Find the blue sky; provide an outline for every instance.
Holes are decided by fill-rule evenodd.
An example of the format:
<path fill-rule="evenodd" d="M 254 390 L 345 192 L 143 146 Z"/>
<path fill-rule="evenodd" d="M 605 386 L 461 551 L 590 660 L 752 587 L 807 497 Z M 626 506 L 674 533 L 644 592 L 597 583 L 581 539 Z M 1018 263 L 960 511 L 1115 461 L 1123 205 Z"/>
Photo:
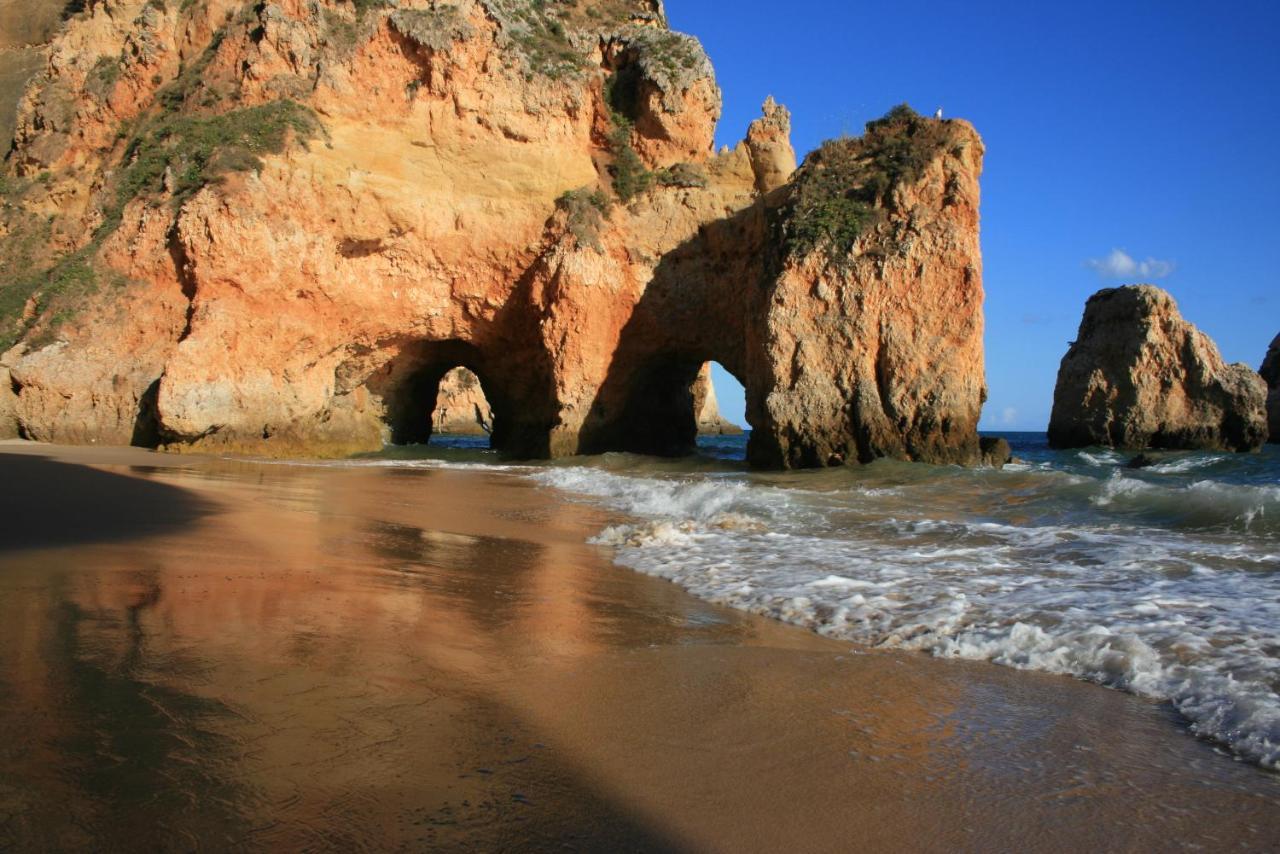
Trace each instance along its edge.
<path fill-rule="evenodd" d="M 666 0 L 672 27 L 700 37 L 715 65 L 726 105 L 717 141 L 735 145 L 770 93 L 792 110 L 794 143 L 801 157 L 827 137 L 860 133 L 864 123 L 899 102 L 972 120 L 988 145 L 982 204 L 987 328 L 987 371 L 991 394 L 983 419 L 984 429 L 1042 429 L 1047 424 L 1058 363 L 1076 332 L 1086 297 L 1102 287 L 1148 280 L 1172 292 L 1186 317 L 1215 339 L 1227 360 L 1258 365 L 1280 321 L 1280 4 L 1257 2 L 942 2 L 852 3 L 817 0 L 713 2 L 706 0 Z M 721 371 L 717 389 L 727 416 L 742 420 L 741 390 Z"/>

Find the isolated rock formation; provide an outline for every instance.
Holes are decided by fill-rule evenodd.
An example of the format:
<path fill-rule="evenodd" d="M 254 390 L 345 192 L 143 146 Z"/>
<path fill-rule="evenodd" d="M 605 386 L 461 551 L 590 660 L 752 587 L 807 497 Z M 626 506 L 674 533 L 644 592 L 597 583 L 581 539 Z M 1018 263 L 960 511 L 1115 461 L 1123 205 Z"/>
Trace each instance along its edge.
<path fill-rule="evenodd" d="M 770 102 L 735 150 L 712 152 L 721 94 L 699 42 L 669 30 L 655 0 L 580 0 L 575 5 L 506 0 L 359 2 L 312 0 L 168 2 L 112 0 L 71 17 L 20 104 L 0 214 L 0 363 L 11 375 L 9 402 L 23 435 L 51 441 L 121 443 L 287 455 L 340 455 L 421 438 L 443 376 L 462 365 L 480 377 L 493 412 L 493 445 L 512 457 L 548 457 L 613 450 L 677 453 L 691 448 L 698 428 L 694 382 L 705 362 L 720 361 L 746 388 L 752 461 L 767 467 L 820 466 L 888 458 L 978 463 L 977 419 L 984 397 L 978 201 L 983 144 L 970 124 L 927 120 L 899 109 L 859 138 L 827 144 L 795 173 L 786 109 Z"/>
<path fill-rule="evenodd" d="M 980 443 L 983 465 L 995 468 L 1002 468 L 1013 461 L 1013 454 L 1011 446 L 1006 439 L 998 437 L 981 437 Z"/>
<path fill-rule="evenodd" d="M 1098 445 L 1130 449 L 1194 449 L 1244 451 L 1257 450 L 1266 439 L 1265 384 L 1253 370 L 1243 364 L 1225 365 L 1214 342 L 1182 318 L 1173 299 L 1167 292 L 1148 284 L 1101 290 L 1088 300 L 1077 338 L 1061 363 L 1048 435 L 1051 446 L 1065 448 Z"/>
<path fill-rule="evenodd" d="M 740 435 L 744 432 L 741 427 L 725 419 L 721 413 L 711 373 L 711 364 L 706 362 L 698 373 L 692 389 L 698 434 L 712 436 Z"/>
<path fill-rule="evenodd" d="M 1268 385 L 1269 391 L 1267 403 L 1270 442 L 1280 444 L 1280 334 L 1271 342 L 1271 344 L 1260 370 L 1261 375 Z"/>
<path fill-rule="evenodd" d="M 468 369 L 459 367 L 450 372 L 441 380 L 434 410 L 431 414 L 431 433 L 476 436 L 488 435 L 492 431 L 493 417 L 492 410 L 484 394 L 478 377 Z"/>

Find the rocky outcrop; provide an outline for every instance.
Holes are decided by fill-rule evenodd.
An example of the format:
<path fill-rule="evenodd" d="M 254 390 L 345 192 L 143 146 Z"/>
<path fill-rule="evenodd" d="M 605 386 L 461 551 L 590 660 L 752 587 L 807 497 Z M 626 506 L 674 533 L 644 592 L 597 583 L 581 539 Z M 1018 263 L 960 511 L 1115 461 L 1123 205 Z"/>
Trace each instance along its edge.
<path fill-rule="evenodd" d="M 1256 450 L 1266 440 L 1265 382 L 1247 365 L 1225 365 L 1214 342 L 1182 318 L 1171 295 L 1149 284 L 1101 290 L 1089 299 L 1078 334 L 1060 367 L 1049 429 L 1050 445 L 1061 448 L 1098 445 L 1129 449 L 1196 449 L 1241 451 Z"/>
<path fill-rule="evenodd" d="M 748 369 L 748 421 L 752 424 L 751 459 L 764 467 L 811 467 L 887 457 L 943 463 L 977 463 L 980 457 L 977 423 L 986 394 L 983 355 L 982 274 L 978 224 L 979 178 L 985 148 L 968 123 L 925 120 L 900 109 L 869 125 L 865 137 L 828 143 L 809 157 L 770 213 L 774 259 L 748 323 L 752 340 L 762 342 Z M 752 395 L 754 376 L 767 377 L 767 391 Z"/>
<path fill-rule="evenodd" d="M 1013 462 L 1012 448 L 1006 439 L 998 437 L 981 437 L 980 444 L 983 465 L 994 468 L 1000 468 Z"/>
<path fill-rule="evenodd" d="M 16 438 L 20 436 L 19 424 L 16 409 L 16 396 L 13 392 L 11 378 L 8 369 L 0 366 L 0 440 Z"/>
<path fill-rule="evenodd" d="M 980 460 L 976 424 L 983 397 L 981 285 L 977 205 L 983 145 L 971 125 L 895 112 L 859 138 L 828 144 L 794 173 L 786 110 L 770 102 L 736 149 L 712 153 L 720 102 L 713 71 L 696 39 L 667 31 L 660 4 L 644 0 L 540 4 L 517 0 L 401 1 L 397 4 L 289 0 L 249 5 L 233 0 L 187 4 L 113 0 L 70 19 L 21 104 L 3 213 L 0 336 L 15 344 L 0 360 L 12 374 L 13 409 L 25 435 L 56 441 L 138 442 L 178 450 L 220 449 L 284 455 L 344 454 L 422 438 L 443 376 L 462 365 L 480 377 L 493 413 L 493 443 L 510 457 L 546 457 L 619 450 L 677 453 L 692 447 L 698 421 L 695 379 L 707 361 L 720 361 L 746 388 L 752 461 L 768 467 L 821 466 L 887 457 L 971 464 Z"/>
<path fill-rule="evenodd" d="M 465 368 L 457 368 L 447 374 L 441 381 L 434 410 L 431 414 L 433 433 L 473 436 L 485 436 L 491 432 L 493 421 L 492 410 L 484 394 L 478 376 Z"/>
<path fill-rule="evenodd" d="M 740 435 L 744 432 L 741 427 L 725 419 L 721 413 L 711 373 L 711 363 L 703 364 L 695 381 L 692 389 L 698 434 L 710 436 Z"/>
<path fill-rule="evenodd" d="M 63 11 L 68 5 L 66 0 L 0 0 L 0 155 L 7 154 L 13 137 L 18 103 L 29 81 L 41 66 L 45 49 L 61 25 Z"/>
<path fill-rule="evenodd" d="M 1267 405 L 1270 442 L 1280 444 L 1280 334 L 1271 343 L 1267 354 L 1260 369 L 1260 374 L 1267 383 L 1269 390 Z"/>
<path fill-rule="evenodd" d="M 791 177 L 797 168 L 796 155 L 790 142 L 791 118 L 789 111 L 770 96 L 763 105 L 763 118 L 752 123 L 749 128 L 746 143 L 750 153 L 756 188 L 762 193 L 768 193 L 783 186 Z"/>

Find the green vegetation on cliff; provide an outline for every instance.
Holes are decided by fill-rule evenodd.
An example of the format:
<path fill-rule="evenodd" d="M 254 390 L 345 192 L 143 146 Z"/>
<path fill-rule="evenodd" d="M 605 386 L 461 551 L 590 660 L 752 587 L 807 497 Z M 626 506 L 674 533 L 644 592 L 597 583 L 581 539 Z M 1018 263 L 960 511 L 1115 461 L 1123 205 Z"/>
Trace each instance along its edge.
<path fill-rule="evenodd" d="M 121 286 L 125 281 L 120 275 L 100 272 L 95 261 L 97 243 L 48 263 L 47 249 L 51 234 L 50 222 L 16 208 L 13 203 L 31 186 L 29 182 L 6 181 L 2 193 L 5 219 L 9 232 L 0 244 L 0 354 L 7 350 L 39 324 L 40 330 L 29 342 L 36 347 L 48 343 L 58 328 L 75 315 L 80 305 L 89 297 L 98 292 L 104 282 L 112 286 Z"/>
<path fill-rule="evenodd" d="M 861 236 L 882 220 L 886 212 L 893 208 L 893 191 L 898 185 L 918 180 L 923 171 L 945 146 L 949 135 L 945 123 L 922 117 L 905 103 L 893 108 L 883 117 L 868 123 L 863 137 L 829 140 L 808 156 L 794 179 L 790 200 L 781 211 L 780 226 L 785 252 L 799 255 L 822 247 L 831 259 L 847 259 Z"/>
<path fill-rule="evenodd" d="M 308 140 L 318 133 L 319 125 L 314 113 L 308 108 L 288 99 L 208 116 L 166 115 L 147 123 L 130 141 L 125 151 L 122 172 L 117 182 L 113 203 L 106 209 L 101 234 L 116 228 L 125 205 L 141 195 L 168 190 L 174 204 L 179 205 L 207 185 L 218 182 L 227 174 L 261 169 L 263 155 L 283 153 L 291 132 L 297 139 Z"/>
<path fill-rule="evenodd" d="M 566 227 L 576 240 L 579 246 L 604 251 L 599 239 L 600 232 L 611 203 L 607 196 L 599 189 L 583 188 L 565 193 L 557 201 L 557 206 L 566 212 Z"/>
<path fill-rule="evenodd" d="M 39 201 L 46 174 L 34 180 L 7 178 L 0 187 L 0 216 L 8 233 L 0 250 L 0 352 L 30 333 L 29 342 L 37 346 L 77 313 L 103 283 L 121 285 L 124 279 L 100 268 L 97 258 L 104 240 L 119 227 L 125 207 L 138 197 L 167 198 L 176 208 L 200 190 L 234 173 L 261 169 L 263 156 L 282 153 L 291 140 L 308 140 L 320 132 L 320 124 L 312 110 L 289 99 L 226 110 L 226 102 L 236 100 L 235 94 L 225 95 L 205 74 L 224 34 L 217 34 L 208 48 L 158 92 L 154 108 L 121 130 L 122 145 L 119 164 L 101 194 L 102 219 L 91 240 L 75 251 L 61 254 L 51 249 L 53 221 L 32 213 L 32 199 Z M 103 58 L 89 74 L 88 88 L 102 98 L 120 76 L 120 60 Z"/>

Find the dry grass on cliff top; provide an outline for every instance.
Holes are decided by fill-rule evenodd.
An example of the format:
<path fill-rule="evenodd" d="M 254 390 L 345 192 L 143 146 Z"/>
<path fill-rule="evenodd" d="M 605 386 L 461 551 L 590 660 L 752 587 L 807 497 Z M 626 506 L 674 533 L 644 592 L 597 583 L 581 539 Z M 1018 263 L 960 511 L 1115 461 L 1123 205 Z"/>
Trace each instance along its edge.
<path fill-rule="evenodd" d="M 790 200 L 781 213 L 780 226 L 783 249 L 789 254 L 800 255 L 821 249 L 833 260 L 849 258 L 861 237 L 882 222 L 893 206 L 893 191 L 898 185 L 918 180 L 927 166 L 946 146 L 951 136 L 945 123 L 921 116 L 905 103 L 891 109 L 884 117 L 868 123 L 863 137 L 831 140 L 809 155 L 794 179 Z"/>

